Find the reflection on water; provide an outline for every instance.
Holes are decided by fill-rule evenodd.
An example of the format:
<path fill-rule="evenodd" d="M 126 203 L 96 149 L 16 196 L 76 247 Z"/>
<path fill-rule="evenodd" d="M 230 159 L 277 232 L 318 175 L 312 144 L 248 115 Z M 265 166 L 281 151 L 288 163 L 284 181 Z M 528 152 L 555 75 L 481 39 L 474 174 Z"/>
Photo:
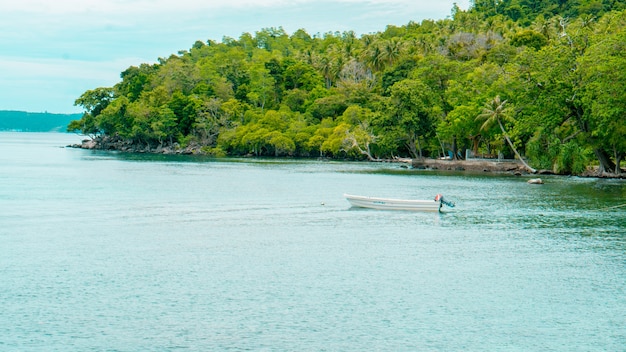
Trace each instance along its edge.
<path fill-rule="evenodd" d="M 5 350 L 274 350 L 610 350 L 624 350 L 626 325 L 626 208 L 610 208 L 626 202 L 625 181 L 545 176 L 545 185 L 528 185 L 526 177 L 473 173 L 447 173 L 407 169 L 397 164 L 271 159 L 215 159 L 203 157 L 130 154 L 58 148 L 72 143 L 69 135 L 0 133 L 0 349 Z M 353 209 L 343 197 L 344 193 L 397 198 L 430 199 L 440 192 L 457 206 L 442 214 Z"/>

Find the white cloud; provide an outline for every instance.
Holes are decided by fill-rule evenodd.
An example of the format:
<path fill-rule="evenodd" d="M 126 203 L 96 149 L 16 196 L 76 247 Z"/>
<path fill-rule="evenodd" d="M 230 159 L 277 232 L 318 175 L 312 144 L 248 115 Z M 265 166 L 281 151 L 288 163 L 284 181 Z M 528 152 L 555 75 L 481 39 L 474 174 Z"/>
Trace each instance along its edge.
<path fill-rule="evenodd" d="M 200 1 L 196 0 L 58 0 L 54 1 L 46 0 L 21 0 L 2 5 L 4 12 L 17 12 L 38 14 L 59 15 L 90 14 L 115 14 L 123 16 L 132 14 L 145 13 L 149 14 L 154 12 L 165 13 L 173 13 L 223 8 L 227 7 L 231 8 L 250 7 L 267 7 L 300 3 L 306 1 L 267 0 L 263 1 L 251 0 L 231 0 L 227 1 L 219 0 Z"/>
<path fill-rule="evenodd" d="M 69 35 L 82 36 L 81 32 L 108 31 L 129 32 L 152 31 L 158 34 L 169 31 L 183 31 L 197 25 L 203 18 L 205 25 L 210 26 L 210 22 L 219 22 L 221 17 L 228 16 L 235 26 L 244 26 L 250 13 L 258 12 L 263 17 L 272 16 L 272 13 L 288 12 L 296 15 L 297 19 L 310 27 L 316 26 L 316 23 L 328 23 L 328 17 L 336 19 L 334 27 L 342 27 L 350 24 L 337 19 L 341 16 L 347 17 L 352 16 L 354 12 L 360 12 L 359 18 L 377 18 L 376 24 L 386 20 L 387 14 L 406 17 L 413 16 L 412 20 L 420 20 L 424 18 L 442 18 L 449 15 L 453 1 L 411 0 L 260 0 L 86 0 L 21 0 L 19 1 L 6 1 L 0 12 L 0 39 L 4 36 L 14 35 L 16 40 L 36 40 L 40 38 L 51 38 L 57 35 Z M 242 30 L 237 33 L 217 33 L 210 39 L 220 39 L 224 35 L 232 36 L 246 31 Z M 470 0 L 457 1 L 461 8 L 468 8 Z M 384 30 L 384 28 L 373 28 L 365 33 L 379 30 Z M 345 13 L 336 14 L 337 9 L 345 9 Z M 295 20 L 291 18 L 282 18 L 285 22 Z M 322 32 L 336 28 L 323 28 Z M 370 14 L 362 14 L 369 9 Z M 386 23 L 401 25 L 406 23 Z M 307 9 L 301 12 L 297 9 Z"/>
<path fill-rule="evenodd" d="M 319 4 L 323 7 L 325 2 L 317 0 L 212 0 L 205 1 L 191 0 L 58 0 L 54 1 L 46 0 L 20 0 L 2 4 L 2 12 L 6 14 L 17 13 L 39 15 L 45 15 L 44 20 L 59 16 L 64 17 L 84 16 L 91 17 L 106 16 L 113 15 L 123 17 L 142 15 L 151 15 L 157 13 L 170 16 L 177 14 L 223 9 L 246 8 L 290 7 L 307 4 Z M 401 6 L 407 9 L 426 9 L 430 12 L 450 11 L 451 1 L 413 0 L 335 0 L 331 3 L 345 3 L 365 6 L 376 5 Z M 466 9 L 469 5 L 469 0 L 456 1 L 460 7 Z"/>
<path fill-rule="evenodd" d="M 73 111 L 73 100 L 87 89 L 103 86 L 111 86 L 118 82 L 120 72 L 132 65 L 154 61 L 183 49 L 187 49 L 197 40 L 220 40 L 225 36 L 237 38 L 244 32 L 253 33 L 267 27 L 282 27 L 289 33 L 302 28 L 311 34 L 335 31 L 353 30 L 358 34 L 382 31 L 387 24 L 400 25 L 426 18 L 443 18 L 449 15 L 454 1 L 410 0 L 180 0 L 0 0 L 0 110 L 8 107 L 29 110 L 41 110 L 41 105 L 58 112 Z M 463 10 L 469 6 L 469 0 L 456 1 Z M 51 91 L 55 87 L 67 92 L 63 97 Z"/>

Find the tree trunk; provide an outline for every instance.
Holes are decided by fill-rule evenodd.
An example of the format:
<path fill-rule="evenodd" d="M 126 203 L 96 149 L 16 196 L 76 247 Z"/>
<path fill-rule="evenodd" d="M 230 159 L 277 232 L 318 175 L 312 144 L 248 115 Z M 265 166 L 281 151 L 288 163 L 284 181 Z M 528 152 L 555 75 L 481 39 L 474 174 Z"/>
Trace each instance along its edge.
<path fill-rule="evenodd" d="M 351 146 L 352 148 L 356 148 L 361 154 L 366 156 L 369 161 L 379 161 L 378 159 L 373 157 L 371 154 L 369 144 L 367 141 L 365 144 L 365 148 L 361 148 L 361 147 L 358 143 L 355 136 L 352 134 L 348 134 L 347 139 L 351 142 Z"/>
<path fill-rule="evenodd" d="M 523 159 L 514 146 L 504 129 L 502 124 L 500 120 L 498 120 L 499 125 L 504 135 L 506 140 L 512 149 L 515 154 L 529 172 L 533 173 L 533 174 L 537 172 L 537 170 L 529 166 Z"/>
<path fill-rule="evenodd" d="M 595 146 L 595 139 L 590 132 L 587 124 L 583 118 L 584 115 L 581 107 L 573 105 L 571 105 L 570 109 L 577 122 L 578 122 L 579 128 L 585 135 L 588 143 Z M 620 171 L 616 170 L 616 166 L 611 160 L 609 155 L 603 150 L 599 148 L 594 148 L 594 153 L 599 163 L 599 170 L 598 170 L 600 174 L 607 172 Z"/>
<path fill-rule="evenodd" d="M 478 154 L 478 151 L 480 139 L 479 136 L 476 136 L 472 137 L 472 151 L 474 156 Z"/>
<path fill-rule="evenodd" d="M 602 149 L 598 148 L 594 148 L 594 153 L 600 164 L 599 167 L 599 173 L 601 174 L 606 172 L 611 173 L 615 172 L 616 174 L 617 172 L 616 165 L 612 162 L 608 154 Z"/>
<path fill-rule="evenodd" d="M 405 144 L 411 156 L 411 157 L 416 159 L 420 157 L 419 156 L 417 152 L 417 148 L 415 142 L 416 141 L 412 139 L 410 140 L 405 142 Z"/>
<path fill-rule="evenodd" d="M 462 159 L 457 156 L 458 153 L 457 138 L 455 134 L 453 137 L 452 151 L 453 153 L 453 159 L 455 160 L 457 160 Z"/>
<path fill-rule="evenodd" d="M 419 140 L 419 136 L 417 136 L 416 139 L 416 141 L 419 153 L 419 158 L 422 159 L 423 159 L 422 148 Z"/>
<path fill-rule="evenodd" d="M 615 168 L 615 172 L 618 176 L 619 175 L 622 173 L 621 166 L 621 161 L 623 158 L 625 154 L 617 149 L 617 148 L 614 144 L 614 150 Z"/>

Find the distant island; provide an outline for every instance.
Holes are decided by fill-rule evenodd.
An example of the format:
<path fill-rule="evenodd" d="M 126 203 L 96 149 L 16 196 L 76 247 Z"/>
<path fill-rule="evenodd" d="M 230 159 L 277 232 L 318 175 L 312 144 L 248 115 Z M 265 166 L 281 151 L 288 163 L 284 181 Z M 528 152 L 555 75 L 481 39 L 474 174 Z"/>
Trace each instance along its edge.
<path fill-rule="evenodd" d="M 81 113 L 75 114 L 56 114 L 47 112 L 39 113 L 19 111 L 0 110 L 0 131 L 33 132 L 66 132 L 68 124 L 73 120 L 79 119 L 83 116 Z"/>

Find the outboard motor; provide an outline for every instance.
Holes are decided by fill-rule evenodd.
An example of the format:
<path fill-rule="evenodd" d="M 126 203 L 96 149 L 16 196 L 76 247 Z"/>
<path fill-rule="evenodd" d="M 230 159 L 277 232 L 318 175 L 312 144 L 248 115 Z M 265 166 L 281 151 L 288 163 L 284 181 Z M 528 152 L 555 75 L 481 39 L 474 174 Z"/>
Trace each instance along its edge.
<path fill-rule="evenodd" d="M 440 203 L 449 207 L 453 207 L 456 205 L 452 202 L 446 201 L 443 196 L 444 195 L 438 194 L 437 194 L 434 200 L 437 201 L 441 202 Z"/>

